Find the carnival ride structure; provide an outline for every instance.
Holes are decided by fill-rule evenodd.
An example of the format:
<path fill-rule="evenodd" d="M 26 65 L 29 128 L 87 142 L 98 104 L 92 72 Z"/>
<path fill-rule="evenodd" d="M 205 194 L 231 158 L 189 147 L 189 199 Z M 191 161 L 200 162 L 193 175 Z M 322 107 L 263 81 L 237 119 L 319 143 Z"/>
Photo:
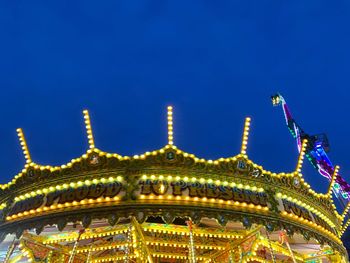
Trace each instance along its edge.
<path fill-rule="evenodd" d="M 300 135 L 300 151 L 295 170 L 287 173 L 272 173 L 248 159 L 247 149 L 251 118 L 246 118 L 242 139 L 241 150 L 238 155 L 214 160 L 206 160 L 181 150 L 174 145 L 173 110 L 169 105 L 167 113 L 168 141 L 164 148 L 139 155 L 127 156 L 102 151 L 96 147 L 88 111 L 84 111 L 84 116 L 89 148 L 82 156 L 60 166 L 41 165 L 33 161 L 22 130 L 17 130 L 26 162 L 24 169 L 8 183 L 0 186 L 0 260 L 7 263 L 24 262 L 57 263 L 138 262 L 162 263 L 188 262 L 192 263 L 227 262 L 348 262 L 347 253 L 340 239 L 349 224 L 344 221 L 344 214 L 339 214 L 333 202 L 332 192 L 338 173 L 338 166 L 334 167 L 327 192 L 317 194 L 304 179 L 301 171 L 304 159 L 309 147 L 304 137 Z"/>
<path fill-rule="evenodd" d="M 292 135 L 296 140 L 299 153 L 301 150 L 301 143 L 303 140 L 307 140 L 306 152 L 305 153 L 308 160 L 310 161 L 314 168 L 316 168 L 319 174 L 331 181 L 335 168 L 329 158 L 327 154 L 330 148 L 327 136 L 324 134 L 310 135 L 303 130 L 297 123 L 293 117 L 285 100 L 281 94 L 278 93 L 270 97 L 274 106 L 282 106 L 287 126 Z M 337 174 L 333 188 L 333 192 L 337 197 L 343 207 L 347 207 L 346 212 L 350 207 L 349 201 L 350 193 L 350 186 L 340 174 Z"/>

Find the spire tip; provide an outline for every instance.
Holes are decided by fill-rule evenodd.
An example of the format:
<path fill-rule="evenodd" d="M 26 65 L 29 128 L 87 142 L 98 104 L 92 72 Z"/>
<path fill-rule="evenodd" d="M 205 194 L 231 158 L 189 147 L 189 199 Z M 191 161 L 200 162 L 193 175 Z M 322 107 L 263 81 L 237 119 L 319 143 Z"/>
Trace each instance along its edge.
<path fill-rule="evenodd" d="M 172 145 L 174 144 L 173 139 L 173 107 L 169 105 L 167 108 L 167 112 L 168 128 L 168 145 Z"/>
<path fill-rule="evenodd" d="M 248 138 L 250 129 L 250 125 L 251 119 L 250 117 L 246 117 L 245 120 L 243 135 L 242 140 L 241 153 L 242 155 L 246 155 L 246 151 L 248 142 Z"/>
<path fill-rule="evenodd" d="M 21 128 L 17 128 L 16 130 L 20 143 L 22 150 L 23 153 L 26 161 L 26 164 L 28 164 L 32 163 L 31 157 L 29 152 L 27 144 L 25 139 L 24 134 Z"/>
<path fill-rule="evenodd" d="M 90 118 L 88 110 L 84 109 L 83 112 L 84 116 L 85 124 L 87 135 L 89 146 L 90 149 L 94 149 L 95 147 L 93 135 L 92 131 Z"/>

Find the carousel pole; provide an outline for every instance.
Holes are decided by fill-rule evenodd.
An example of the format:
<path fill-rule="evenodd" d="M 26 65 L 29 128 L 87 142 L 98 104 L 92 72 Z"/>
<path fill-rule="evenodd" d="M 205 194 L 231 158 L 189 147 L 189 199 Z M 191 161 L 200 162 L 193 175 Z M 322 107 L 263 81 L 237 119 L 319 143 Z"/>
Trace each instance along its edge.
<path fill-rule="evenodd" d="M 243 255 L 241 246 L 238 246 L 239 254 L 239 263 L 242 263 L 243 259 Z"/>
<path fill-rule="evenodd" d="M 125 251 L 125 258 L 124 263 L 129 263 L 130 259 L 130 247 L 132 244 L 132 225 L 131 221 L 128 229 L 127 234 L 127 235 L 126 239 L 127 243 Z"/>
<path fill-rule="evenodd" d="M 268 231 L 266 229 L 266 234 L 268 241 L 270 251 L 272 260 L 273 263 L 276 263 L 276 259 L 272 246 Z"/>
<path fill-rule="evenodd" d="M 281 244 L 282 246 L 284 242 L 285 242 L 290 254 L 293 261 L 293 263 L 297 263 L 296 258 L 295 260 L 294 254 L 289 244 L 288 240 L 286 236 L 286 233 L 284 231 L 280 231 L 280 234 L 279 235 Z"/>
<path fill-rule="evenodd" d="M 192 221 L 190 218 L 187 222 L 187 224 L 189 228 L 190 233 L 189 234 L 189 263 L 196 263 L 195 249 L 194 245 L 193 230 L 193 226 Z"/>
<path fill-rule="evenodd" d="M 297 262 L 292 251 L 288 241 L 286 241 L 286 244 L 289 251 L 291 255 L 293 262 L 293 263 L 297 263 Z"/>
<path fill-rule="evenodd" d="M 138 262 L 143 262 L 152 263 L 154 262 L 152 256 L 152 255 L 149 250 L 144 236 L 142 228 L 134 216 L 132 216 L 131 220 L 132 226 L 132 230 L 134 230 L 135 237 L 135 241 L 137 241 L 139 245 L 139 251 L 137 260 L 139 259 L 140 261 L 135 261 Z"/>
<path fill-rule="evenodd" d="M 8 252 L 7 250 L 6 256 L 4 262 L 4 263 L 8 263 L 11 256 L 16 246 L 16 238 L 15 236 L 12 242 L 9 247 Z"/>
<path fill-rule="evenodd" d="M 92 248 L 93 244 L 91 244 L 89 249 L 87 258 L 86 263 L 90 263 L 91 259 Z"/>
<path fill-rule="evenodd" d="M 80 230 L 79 231 L 78 237 L 74 244 L 70 257 L 68 263 L 72 263 L 74 259 L 76 252 L 77 247 L 81 236 L 85 231 L 84 229 Z"/>

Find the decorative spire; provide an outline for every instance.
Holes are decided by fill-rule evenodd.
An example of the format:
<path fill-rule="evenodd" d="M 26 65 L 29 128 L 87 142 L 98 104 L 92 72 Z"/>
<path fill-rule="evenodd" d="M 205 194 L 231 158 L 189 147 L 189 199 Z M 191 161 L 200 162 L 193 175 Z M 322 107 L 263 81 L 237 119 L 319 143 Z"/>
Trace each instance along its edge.
<path fill-rule="evenodd" d="M 348 227 L 350 223 L 350 219 L 348 219 L 345 224 L 344 223 L 341 229 L 341 236 L 344 234 Z"/>
<path fill-rule="evenodd" d="M 350 202 L 348 202 L 345 208 L 344 209 L 344 210 L 341 216 L 343 222 L 350 208 Z"/>
<path fill-rule="evenodd" d="M 31 157 L 29 152 L 28 149 L 27 145 L 23 132 L 21 128 L 19 128 L 16 130 L 18 135 L 21 147 L 26 161 L 26 164 L 28 164 L 32 163 Z"/>
<path fill-rule="evenodd" d="M 168 106 L 167 109 L 167 113 L 168 129 L 168 145 L 172 145 L 174 144 L 173 141 L 173 108 L 172 106 Z"/>
<path fill-rule="evenodd" d="M 328 188 L 330 188 L 329 190 L 330 192 L 333 188 L 334 183 L 339 169 L 339 166 L 336 166 L 334 170 L 334 172 L 332 176 L 332 181 L 334 181 L 331 188 L 331 186 Z M 343 222 L 343 220 L 344 220 L 346 216 L 349 211 L 350 207 L 350 200 L 345 207 L 343 212 L 341 216 Z"/>
<path fill-rule="evenodd" d="M 336 165 L 334 169 L 334 172 L 333 172 L 331 180 L 326 194 L 329 198 L 331 196 L 333 187 L 340 167 Z"/>
<path fill-rule="evenodd" d="M 304 159 L 307 145 L 308 142 L 307 139 L 304 139 L 302 143 L 302 144 L 298 160 L 296 168 L 296 172 L 299 174 L 301 173 L 301 169 L 303 164 Z"/>
<path fill-rule="evenodd" d="M 245 122 L 243 134 L 242 140 L 241 153 L 242 155 L 246 155 L 246 151 L 248 142 L 248 139 L 250 127 L 250 121 L 251 121 L 250 117 L 246 117 Z"/>
<path fill-rule="evenodd" d="M 90 149 L 94 149 L 95 147 L 93 135 L 91 125 L 89 114 L 87 109 L 83 111 L 85 124 L 88 139 L 89 147 Z"/>

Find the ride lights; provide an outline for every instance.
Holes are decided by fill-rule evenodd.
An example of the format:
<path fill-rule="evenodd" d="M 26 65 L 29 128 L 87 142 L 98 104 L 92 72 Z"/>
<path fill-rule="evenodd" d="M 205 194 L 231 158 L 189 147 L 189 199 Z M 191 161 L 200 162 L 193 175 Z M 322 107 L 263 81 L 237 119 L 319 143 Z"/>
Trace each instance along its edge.
<path fill-rule="evenodd" d="M 15 197 L 14 200 L 16 202 L 25 200 L 29 198 L 34 197 L 38 195 L 45 194 L 58 190 L 71 188 L 75 189 L 81 186 L 86 185 L 84 186 L 89 186 L 93 184 L 103 183 L 112 182 L 123 182 L 123 177 L 119 176 L 115 177 L 109 177 L 108 180 L 104 178 L 98 179 L 89 180 L 74 182 L 69 183 L 69 184 L 65 183 L 61 185 L 52 186 L 34 191 Z"/>
<path fill-rule="evenodd" d="M 241 150 L 241 154 L 245 156 L 246 155 L 246 151 L 248 142 L 249 131 L 250 127 L 250 122 L 251 120 L 248 116 L 245 120 L 245 122 L 243 134 Z"/>
<path fill-rule="evenodd" d="M 309 226 L 310 226 L 327 235 L 337 242 L 337 243 L 342 244 L 341 240 L 335 235 L 331 232 L 323 227 L 319 225 L 314 222 L 308 220 L 288 212 L 284 211 L 280 214 L 282 214 L 282 216 L 290 218 L 296 221 L 298 221 Z"/>
<path fill-rule="evenodd" d="M 120 197 L 116 196 L 112 198 L 108 197 L 100 197 L 96 199 L 84 199 L 80 201 L 67 202 L 63 204 L 52 205 L 48 207 L 39 208 L 28 211 L 27 211 L 9 216 L 6 217 L 7 222 L 8 221 L 22 218 L 23 217 L 31 216 L 35 214 L 36 217 L 36 213 L 41 214 L 45 212 L 48 212 L 66 208 L 70 208 L 75 209 L 82 205 L 91 204 L 101 203 L 105 203 L 107 204 L 112 201 L 115 202 L 120 201 Z"/>

